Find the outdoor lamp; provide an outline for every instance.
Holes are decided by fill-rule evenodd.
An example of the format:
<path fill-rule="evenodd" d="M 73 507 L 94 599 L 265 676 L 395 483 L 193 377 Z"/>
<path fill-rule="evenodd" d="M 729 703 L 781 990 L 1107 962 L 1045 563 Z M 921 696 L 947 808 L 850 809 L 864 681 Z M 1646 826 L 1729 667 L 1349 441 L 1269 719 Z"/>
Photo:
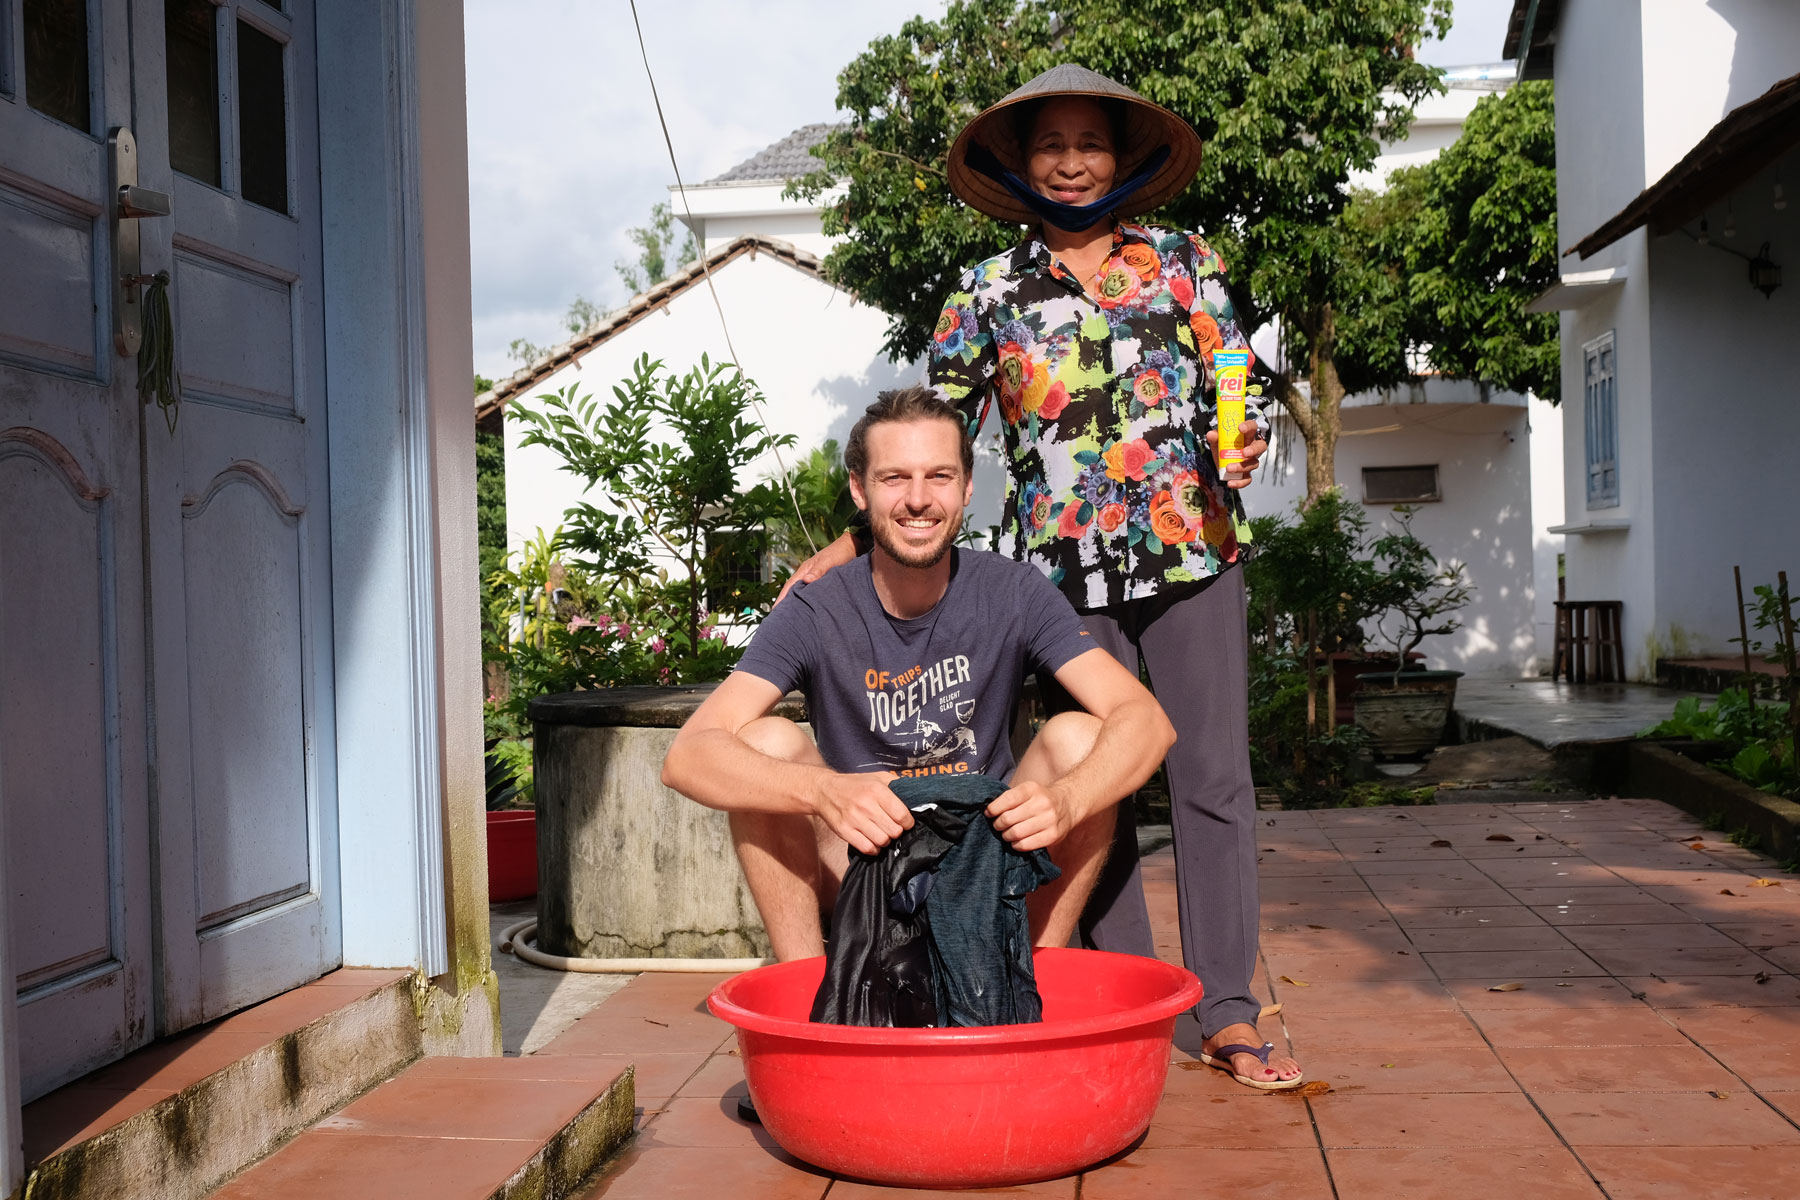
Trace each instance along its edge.
<path fill-rule="evenodd" d="M 1773 293 L 1781 284 L 1781 267 L 1769 258 L 1770 244 L 1765 241 L 1761 246 L 1756 256 L 1750 259 L 1748 263 L 1749 280 L 1752 286 L 1763 293 L 1766 299 L 1771 298 Z"/>

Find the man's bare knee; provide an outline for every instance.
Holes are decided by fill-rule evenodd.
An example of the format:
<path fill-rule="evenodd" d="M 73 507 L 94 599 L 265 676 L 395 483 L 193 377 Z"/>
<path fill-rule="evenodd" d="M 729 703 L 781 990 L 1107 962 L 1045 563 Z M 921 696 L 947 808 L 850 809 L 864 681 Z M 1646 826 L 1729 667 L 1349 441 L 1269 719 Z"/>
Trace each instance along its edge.
<path fill-rule="evenodd" d="M 1100 719 L 1086 712 L 1068 711 L 1056 715 L 1047 720 L 1034 740 L 1034 745 L 1041 746 L 1055 778 L 1070 772 L 1091 753 L 1097 740 L 1102 723 Z"/>
<path fill-rule="evenodd" d="M 739 731 L 738 737 L 751 748 L 768 757 L 786 761 L 816 761 L 819 757 L 817 749 L 811 739 L 792 721 L 778 716 L 765 716 L 749 723 Z"/>

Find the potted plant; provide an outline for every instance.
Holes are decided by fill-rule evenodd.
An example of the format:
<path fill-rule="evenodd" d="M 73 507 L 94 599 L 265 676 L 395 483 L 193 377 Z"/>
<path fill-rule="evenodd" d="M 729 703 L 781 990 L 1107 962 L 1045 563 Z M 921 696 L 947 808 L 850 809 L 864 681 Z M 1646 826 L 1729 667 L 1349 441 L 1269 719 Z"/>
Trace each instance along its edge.
<path fill-rule="evenodd" d="M 1415 509 L 1401 505 L 1394 510 L 1400 528 L 1376 540 L 1371 547 L 1382 578 L 1376 588 L 1380 614 L 1374 623 L 1380 636 L 1393 649 L 1392 666 L 1386 670 L 1359 675 L 1355 703 L 1356 724 L 1367 732 L 1378 758 L 1420 756 L 1440 743 L 1461 671 L 1415 669 L 1409 664 L 1424 637 L 1455 633 L 1462 625 L 1456 613 L 1468 604 L 1473 592 L 1461 563 L 1441 564 L 1410 529 Z"/>

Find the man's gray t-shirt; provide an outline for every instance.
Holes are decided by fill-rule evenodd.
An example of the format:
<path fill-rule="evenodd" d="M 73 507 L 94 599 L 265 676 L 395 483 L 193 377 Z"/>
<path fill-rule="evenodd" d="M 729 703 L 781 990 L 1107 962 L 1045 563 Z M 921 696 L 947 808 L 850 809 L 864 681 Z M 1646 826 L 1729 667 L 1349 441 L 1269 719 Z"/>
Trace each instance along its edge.
<path fill-rule="evenodd" d="M 875 593 L 870 556 L 864 555 L 793 591 L 760 625 L 737 667 L 786 691 L 801 689 L 822 756 L 832 768 L 846 772 L 890 770 L 904 776 L 979 773 L 1005 779 L 1015 766 L 1010 744 L 1011 725 L 1023 677 L 1034 671 L 1050 676 L 1095 644 L 1066 598 L 1036 568 L 993 553 L 954 549 L 950 584 L 938 604 L 920 617 L 904 620 L 888 615 Z"/>

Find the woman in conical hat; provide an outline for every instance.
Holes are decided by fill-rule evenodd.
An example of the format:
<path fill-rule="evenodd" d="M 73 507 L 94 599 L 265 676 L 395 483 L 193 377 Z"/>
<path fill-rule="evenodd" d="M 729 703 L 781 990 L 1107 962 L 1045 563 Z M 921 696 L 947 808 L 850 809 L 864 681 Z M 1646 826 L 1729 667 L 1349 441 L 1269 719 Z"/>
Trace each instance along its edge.
<path fill-rule="evenodd" d="M 1250 384 L 1241 460 L 1219 466 L 1214 413 L 1220 375 L 1241 382 L 1255 360 L 1227 293 L 1225 263 L 1200 235 L 1131 222 L 1179 195 L 1201 163 L 1202 142 L 1185 120 L 1121 84 L 1073 63 L 1044 72 L 973 118 L 951 146 L 947 177 L 957 195 L 980 212 L 1027 228 L 1017 246 L 969 268 L 944 303 L 928 354 L 929 382 L 978 432 L 997 400 L 1009 477 L 999 550 L 1038 566 L 1080 612 L 1093 639 L 1135 672 L 1141 659 L 1180 740 L 1167 757 L 1184 959 L 1202 980 L 1203 1060 L 1258 1090 L 1292 1089 L 1304 1080 L 1298 1062 L 1274 1052 L 1255 1029 L 1261 1006 L 1251 992 L 1258 928 L 1254 793 L 1247 753 L 1247 635 L 1242 571 L 1249 533 L 1239 495 L 1265 448 L 1258 387 Z M 1095 948 L 1154 956 L 1129 804 L 1123 804 L 1111 853 L 1080 923 L 1082 940 Z M 814 577 L 852 553 L 848 535 L 796 572 L 796 581 Z M 1051 710 L 1078 706 L 1053 681 L 1039 678 Z"/>

